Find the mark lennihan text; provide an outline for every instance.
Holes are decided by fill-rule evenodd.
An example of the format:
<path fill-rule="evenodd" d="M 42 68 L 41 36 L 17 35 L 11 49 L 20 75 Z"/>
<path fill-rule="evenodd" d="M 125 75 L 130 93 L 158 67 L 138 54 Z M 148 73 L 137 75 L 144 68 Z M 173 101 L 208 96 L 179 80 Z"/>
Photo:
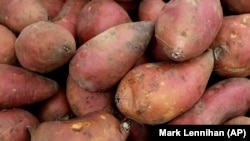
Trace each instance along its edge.
<path fill-rule="evenodd" d="M 182 131 L 184 131 L 183 134 L 185 136 L 224 136 L 225 132 L 224 134 L 224 131 L 216 131 L 208 129 L 201 131 L 190 131 L 189 129 L 189 131 L 185 129 Z"/>

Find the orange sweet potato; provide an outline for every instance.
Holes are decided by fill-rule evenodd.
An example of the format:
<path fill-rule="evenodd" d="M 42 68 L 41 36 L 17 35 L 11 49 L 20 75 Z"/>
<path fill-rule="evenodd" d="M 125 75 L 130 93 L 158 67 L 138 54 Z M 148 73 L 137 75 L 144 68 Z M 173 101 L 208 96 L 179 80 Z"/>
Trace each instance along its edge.
<path fill-rule="evenodd" d="M 163 48 L 164 53 L 171 59 L 175 61 L 184 61 L 195 57 L 203 53 L 210 45 L 215 38 L 222 24 L 223 20 L 223 14 L 221 5 L 220 0 L 171 0 L 167 3 L 166 3 L 156 22 L 155 33 L 156 38 Z"/>
<path fill-rule="evenodd" d="M 249 76 L 250 74 L 250 64 L 249 62 L 250 58 L 249 54 L 250 50 L 249 45 L 249 41 L 248 36 L 250 36 L 250 14 L 240 14 L 242 15 L 237 15 L 225 16 L 223 22 L 223 24 L 217 36 L 213 42 L 211 46 L 212 49 L 214 49 L 215 61 L 215 65 L 214 69 L 217 74 L 224 77 L 242 77 Z"/>
<path fill-rule="evenodd" d="M 190 125 L 199 124 L 201 125 L 206 124 L 211 124 L 215 125 L 222 124 L 233 117 L 245 115 L 248 111 L 250 106 L 250 80 L 246 78 L 234 77 L 235 78 L 230 78 L 222 80 L 216 83 L 209 87 L 204 93 L 199 101 L 190 109 L 183 114 L 169 122 L 168 124 L 176 125 L 179 124 L 192 124 Z"/>
<path fill-rule="evenodd" d="M 21 65 L 25 68 L 32 71 L 42 73 L 47 73 L 52 71 L 67 63 L 76 52 L 76 43 L 74 38 L 69 31 L 62 27 L 58 25 L 51 22 L 40 21 L 32 24 L 28 26 L 24 29 L 22 31 L 16 40 L 15 47 L 17 58 Z"/>
<path fill-rule="evenodd" d="M 16 35 L 10 30 L 5 26 L 0 24 L 0 63 L 9 64 L 14 64 L 16 61 L 15 47 Z"/>
<path fill-rule="evenodd" d="M 67 81 L 67 85 L 66 92 L 67 99 L 71 108 L 73 112 L 76 116 L 83 116 L 91 112 L 93 112 L 101 110 L 109 113 L 112 114 L 114 110 L 113 96 L 115 96 L 110 92 L 91 92 L 87 91 L 79 86 L 75 81 L 74 82 L 69 74 Z"/>
<path fill-rule="evenodd" d="M 154 29 L 154 23 L 147 21 L 148 22 L 143 21 L 139 22 L 134 22 L 121 24 L 110 28 L 99 34 L 85 43 L 79 48 L 74 56 L 71 60 L 69 66 L 69 73 L 74 81 L 78 83 L 80 87 L 92 92 L 109 90 L 112 87 L 130 70 L 145 51 Z"/>
<path fill-rule="evenodd" d="M 35 126 L 39 124 L 40 124 L 38 120 L 34 115 L 27 111 L 23 109 L 19 108 L 12 108 L 14 109 L 9 109 L 1 110 L 0 113 L 0 140 L 3 141 L 29 141 L 30 139 L 30 135 L 27 129 L 28 126 Z"/>
<path fill-rule="evenodd" d="M 183 113 L 193 106 L 200 98 L 205 90 L 213 68 L 214 62 L 212 51 L 208 50 L 201 55 L 193 59 L 179 63 L 162 62 L 148 63 L 139 66 L 132 69 L 123 77 L 118 86 L 115 97 L 115 101 L 118 108 L 121 113 L 125 116 L 134 120 L 139 123 L 152 125 L 165 123 L 173 119 L 179 115 Z"/>
<path fill-rule="evenodd" d="M 0 87 L 0 109 L 18 107 L 38 102 L 46 99 L 50 97 L 55 94 L 58 89 L 58 85 L 56 81 L 47 78 L 41 75 L 34 73 L 23 68 L 10 65 L 6 64 L 0 64 L 0 82 L 1 80 Z"/>
<path fill-rule="evenodd" d="M 131 22 L 131 20 L 127 12 L 117 3 L 113 0 L 91 0 L 83 7 L 80 13 L 79 17 L 79 21 L 77 25 L 77 33 L 79 40 L 79 41 L 82 45 L 84 43 L 98 34 L 111 27 L 124 23 Z"/>
<path fill-rule="evenodd" d="M 110 114 L 109 114 L 105 112 L 94 112 L 82 117 L 75 118 L 65 121 L 50 121 L 44 122 L 38 125 L 37 128 L 31 127 L 29 129 L 31 133 L 31 140 L 34 141 L 46 141 L 44 140 L 53 141 L 63 141 L 61 140 L 68 141 L 122 141 L 126 141 L 126 139 L 128 135 L 123 129 L 124 128 L 120 128 L 121 122 L 116 118 Z"/>
<path fill-rule="evenodd" d="M 29 25 L 38 21 L 48 21 L 48 13 L 46 9 L 39 0 L 1 0 L 0 3 L 0 23 L 5 25 L 14 32 L 16 33 L 20 33 L 22 29 Z"/>
<path fill-rule="evenodd" d="M 77 39 L 77 27 L 79 19 L 80 12 L 84 5 L 88 3 L 88 0 L 66 0 L 66 1 L 60 11 L 57 16 L 52 19 L 52 22 L 56 24 L 60 25 L 65 28 L 72 34 L 76 41 Z"/>

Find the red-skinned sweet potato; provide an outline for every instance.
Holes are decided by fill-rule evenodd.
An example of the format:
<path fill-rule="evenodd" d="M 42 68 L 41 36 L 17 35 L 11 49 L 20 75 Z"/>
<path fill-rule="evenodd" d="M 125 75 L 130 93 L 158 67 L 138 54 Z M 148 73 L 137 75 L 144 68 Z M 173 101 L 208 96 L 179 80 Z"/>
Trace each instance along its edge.
<path fill-rule="evenodd" d="M 45 8 L 47 11 L 49 18 L 49 19 L 53 19 L 54 17 L 58 15 L 58 14 L 61 10 L 61 9 L 63 6 L 66 0 L 39 0 Z"/>
<path fill-rule="evenodd" d="M 100 110 L 113 114 L 114 110 L 114 104 L 113 100 L 114 96 L 111 92 L 91 92 L 87 91 L 79 86 L 74 80 L 73 81 L 70 75 L 69 75 L 67 80 L 67 84 L 66 93 L 67 99 L 73 112 L 76 116 L 83 116 L 91 112 L 100 111 Z"/>
<path fill-rule="evenodd" d="M 71 59 L 69 67 L 69 73 L 74 81 L 78 83 L 80 87 L 92 92 L 109 90 L 111 88 L 130 70 L 145 51 L 154 29 L 154 24 L 151 22 L 140 21 L 142 22 L 125 23 L 110 28 L 99 34 L 82 45 L 77 51 L 73 58 Z"/>
<path fill-rule="evenodd" d="M 39 124 L 40 124 L 38 120 L 34 115 L 27 111 L 23 109 L 19 108 L 12 108 L 14 109 L 9 109 L 1 110 L 0 113 L 0 140 L 3 141 L 29 141 L 30 139 L 30 135 L 27 129 L 28 126 L 35 126 Z"/>
<path fill-rule="evenodd" d="M 79 19 L 79 17 L 81 10 L 84 6 L 84 5 L 88 3 L 88 0 L 66 0 L 66 1 L 63 6 L 61 10 L 56 17 L 55 16 L 52 20 L 53 23 L 60 25 L 65 28 L 72 34 L 76 41 L 77 39 L 77 27 Z"/>
<path fill-rule="evenodd" d="M 225 16 L 223 22 L 223 24 L 220 30 L 212 44 L 211 47 L 214 51 L 215 59 L 215 63 L 214 70 L 218 75 L 229 78 L 230 77 L 242 77 L 249 76 L 250 74 L 250 64 L 249 62 L 250 58 L 249 54 L 250 50 L 249 45 L 249 41 L 248 36 L 250 36 L 250 14 L 240 14 L 242 15 L 237 15 Z"/>
<path fill-rule="evenodd" d="M 241 116 L 237 116 L 230 119 L 225 122 L 224 125 L 250 125 L 250 117 L 243 115 Z"/>
<path fill-rule="evenodd" d="M 38 102 L 46 99 L 50 97 L 55 94 L 58 89 L 58 85 L 56 81 L 47 78 L 41 75 L 34 73 L 23 68 L 10 65 L 6 64 L 0 64 L 0 77 L 1 81 L 0 86 L 0 109 L 18 107 Z"/>
<path fill-rule="evenodd" d="M 39 119 L 40 122 L 58 120 L 67 120 L 73 117 L 73 112 L 72 112 L 66 96 L 66 91 L 64 87 L 60 86 L 57 92 L 51 97 L 45 100 L 40 103 L 39 104 L 36 109 L 37 109 L 36 112 L 35 116 Z"/>
<path fill-rule="evenodd" d="M 167 3 L 166 3 L 156 22 L 155 33 L 156 38 L 163 48 L 165 54 L 171 59 L 175 61 L 184 61 L 195 57 L 203 53 L 210 45 L 215 38 L 222 24 L 223 20 L 223 14 L 221 5 L 220 0 L 171 0 Z"/>
<path fill-rule="evenodd" d="M 18 60 L 23 67 L 29 70 L 36 72 L 43 73 L 47 73 L 52 71 L 58 68 L 67 63 L 76 52 L 76 43 L 74 38 L 69 31 L 62 27 L 58 25 L 51 22 L 40 21 L 32 24 L 28 26 L 24 29 L 22 31 L 16 40 L 15 47 L 16 55 Z"/>
<path fill-rule="evenodd" d="M 211 74 L 213 68 L 214 62 L 212 51 L 208 50 L 201 55 L 193 59 L 180 63 L 160 62 L 152 63 L 148 63 L 144 64 L 132 69 L 123 77 L 118 86 L 117 91 L 115 97 L 115 101 L 118 108 L 121 113 L 125 116 L 136 121 L 137 122 L 143 124 L 148 124 L 152 125 L 161 124 L 169 121 L 188 110 L 190 108 L 197 102 L 204 92 Z"/>
<path fill-rule="evenodd" d="M 79 21 L 77 25 L 77 33 L 79 40 L 80 44 L 84 43 L 95 36 L 111 27 L 124 23 L 132 22 L 127 12 L 118 4 L 113 0 L 91 0 L 90 2 L 83 7 L 79 16 Z"/>
<path fill-rule="evenodd" d="M 250 13 L 250 1 L 248 0 L 236 0 L 238 1 L 234 0 L 221 0 L 223 6 L 228 9 L 235 14 L 243 14 Z"/>
<path fill-rule="evenodd" d="M 160 14 L 161 11 L 166 3 L 165 1 L 161 0 L 141 0 L 139 7 L 138 16 L 139 16 L 139 20 L 144 21 L 149 21 L 156 22 L 157 19 Z"/>
<path fill-rule="evenodd" d="M 250 80 L 246 78 L 241 78 L 233 77 L 235 78 L 230 78 L 222 80 L 216 83 L 209 87 L 204 93 L 199 101 L 190 109 L 183 114 L 169 122 L 168 124 L 174 125 L 181 124 L 188 124 L 192 125 L 197 124 L 203 125 L 204 124 L 214 125 L 222 124 L 226 121 L 233 117 L 245 115 L 248 111 L 250 106 Z"/>
<path fill-rule="evenodd" d="M 1 0 L 0 3 L 0 23 L 5 25 L 15 33 L 20 33 L 22 29 L 29 25 L 38 21 L 48 21 L 48 15 L 47 11 L 43 5 L 37 0 Z"/>
<path fill-rule="evenodd" d="M 16 61 L 15 47 L 16 35 L 10 30 L 5 26 L 0 24 L 0 63 L 7 64 L 14 64 Z"/>
<path fill-rule="evenodd" d="M 126 139 L 128 135 L 126 131 L 124 131 L 124 129 L 120 127 L 121 123 L 119 120 L 112 115 L 105 112 L 99 112 L 94 112 L 82 117 L 74 118 L 67 121 L 50 121 L 44 122 L 37 126 L 37 128 L 33 127 L 30 127 L 29 129 L 31 133 L 31 140 L 34 141 L 42 141 L 46 140 L 57 141 L 63 141 L 61 140 L 70 141 L 70 140 L 77 141 L 84 141 L 82 140 L 91 141 L 126 141 Z"/>

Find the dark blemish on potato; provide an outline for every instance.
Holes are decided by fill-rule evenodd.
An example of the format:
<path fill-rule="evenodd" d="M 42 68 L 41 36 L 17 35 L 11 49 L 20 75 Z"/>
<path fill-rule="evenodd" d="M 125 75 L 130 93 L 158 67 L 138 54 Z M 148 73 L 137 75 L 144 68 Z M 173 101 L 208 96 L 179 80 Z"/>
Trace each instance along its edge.
<path fill-rule="evenodd" d="M 223 46 L 222 48 L 223 44 L 222 46 L 219 46 L 214 49 L 213 52 L 215 60 L 219 60 L 220 57 L 224 50 Z"/>
<path fill-rule="evenodd" d="M 120 126 L 121 130 L 125 131 L 127 134 L 129 132 L 131 127 L 133 123 L 133 121 L 131 120 L 132 119 L 126 118 L 121 122 Z"/>
<path fill-rule="evenodd" d="M 181 36 L 185 37 L 189 36 L 188 35 L 186 31 L 182 31 L 180 34 Z"/>
<path fill-rule="evenodd" d="M 115 98 L 115 103 L 118 104 L 120 103 L 120 97 L 116 95 Z"/>
<path fill-rule="evenodd" d="M 171 54 L 172 58 L 177 59 L 181 57 L 182 56 L 180 52 L 174 52 Z"/>

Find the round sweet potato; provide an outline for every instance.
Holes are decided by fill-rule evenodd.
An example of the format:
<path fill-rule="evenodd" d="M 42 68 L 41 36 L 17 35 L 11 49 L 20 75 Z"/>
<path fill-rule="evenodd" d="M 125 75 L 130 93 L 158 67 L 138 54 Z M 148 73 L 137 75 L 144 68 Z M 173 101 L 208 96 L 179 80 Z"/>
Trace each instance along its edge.
<path fill-rule="evenodd" d="M 28 26 L 24 29 L 22 31 L 16 40 L 15 47 L 17 58 L 21 65 L 25 68 L 32 71 L 41 73 L 45 73 L 50 72 L 58 68 L 67 63 L 76 52 L 76 43 L 74 38 L 69 31 L 59 25 L 49 22 L 41 21 L 32 24 Z"/>

